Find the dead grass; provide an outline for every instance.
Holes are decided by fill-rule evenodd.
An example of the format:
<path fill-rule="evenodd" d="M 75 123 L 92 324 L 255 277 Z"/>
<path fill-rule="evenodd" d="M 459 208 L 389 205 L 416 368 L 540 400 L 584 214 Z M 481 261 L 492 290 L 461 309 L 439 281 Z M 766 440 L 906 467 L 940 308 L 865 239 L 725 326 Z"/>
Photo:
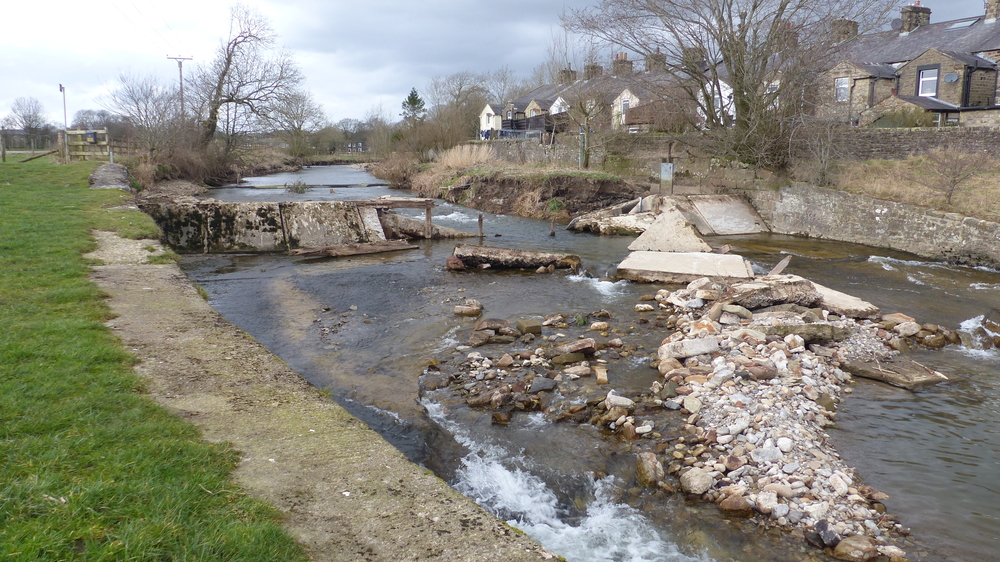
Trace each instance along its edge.
<path fill-rule="evenodd" d="M 875 198 L 928 207 L 947 212 L 954 212 L 987 220 L 1000 221 L 1000 174 L 990 171 L 976 176 L 963 183 L 953 197 L 951 206 L 947 204 L 945 193 L 932 189 L 911 180 L 914 174 L 919 174 L 921 168 L 929 164 L 924 157 L 916 156 L 901 160 L 881 160 L 841 163 L 832 174 L 833 187 L 852 193 L 870 196 Z"/>
<path fill-rule="evenodd" d="M 485 144 L 464 144 L 452 148 L 439 155 L 436 160 L 438 164 L 444 167 L 454 169 L 463 169 L 485 164 L 496 162 L 496 156 L 492 146 Z"/>

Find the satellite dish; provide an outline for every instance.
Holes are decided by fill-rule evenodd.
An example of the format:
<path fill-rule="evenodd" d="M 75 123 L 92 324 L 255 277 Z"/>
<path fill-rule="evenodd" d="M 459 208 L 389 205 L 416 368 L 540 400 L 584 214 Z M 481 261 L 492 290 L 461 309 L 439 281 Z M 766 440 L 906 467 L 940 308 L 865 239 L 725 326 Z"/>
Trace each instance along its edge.
<path fill-rule="evenodd" d="M 943 76 L 944 82 L 949 83 L 953 83 L 958 81 L 959 77 L 956 73 L 948 73 Z"/>
<path fill-rule="evenodd" d="M 890 26 L 892 30 L 897 30 L 901 29 L 902 25 L 902 21 L 900 18 L 896 18 L 891 21 Z"/>

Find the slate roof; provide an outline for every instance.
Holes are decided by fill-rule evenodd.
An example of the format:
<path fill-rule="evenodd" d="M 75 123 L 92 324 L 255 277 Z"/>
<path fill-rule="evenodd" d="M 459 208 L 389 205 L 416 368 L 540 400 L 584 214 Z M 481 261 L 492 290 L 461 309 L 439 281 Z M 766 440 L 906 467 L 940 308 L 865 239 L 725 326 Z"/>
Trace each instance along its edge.
<path fill-rule="evenodd" d="M 852 63 L 859 68 L 869 73 L 870 76 L 882 79 L 896 79 L 896 69 L 890 65 L 869 63 Z"/>
<path fill-rule="evenodd" d="M 959 106 L 931 97 L 901 96 L 896 96 L 902 100 L 924 108 L 928 110 L 947 111 L 953 111 L 959 108 Z"/>
<path fill-rule="evenodd" d="M 863 35 L 842 44 L 837 52 L 838 58 L 860 61 L 865 61 L 886 64 L 909 62 L 930 48 L 958 53 L 973 53 L 1000 49 L 1000 21 L 986 23 L 983 16 L 973 17 L 928 24 L 905 34 L 894 31 L 887 31 Z"/>

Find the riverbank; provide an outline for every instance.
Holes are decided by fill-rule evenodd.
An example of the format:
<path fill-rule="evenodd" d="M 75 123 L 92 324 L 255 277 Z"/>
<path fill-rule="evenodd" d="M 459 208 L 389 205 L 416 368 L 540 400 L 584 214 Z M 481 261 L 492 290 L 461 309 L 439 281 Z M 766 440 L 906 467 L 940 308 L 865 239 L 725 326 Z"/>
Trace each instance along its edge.
<path fill-rule="evenodd" d="M 545 560 L 554 558 L 531 540 L 493 516 L 425 470 L 413 464 L 377 434 L 309 384 L 266 349 L 213 310 L 176 266 L 111 263 L 95 267 L 93 276 L 116 317 L 108 323 L 127 348 L 140 360 L 137 370 L 145 379 L 148 396 L 197 427 L 209 442 L 230 443 L 241 455 L 233 476 L 243 490 L 280 510 L 285 527 L 305 548 L 310 560 L 498 560 Z M 102 236 L 102 240 L 120 247 L 136 243 Z"/>

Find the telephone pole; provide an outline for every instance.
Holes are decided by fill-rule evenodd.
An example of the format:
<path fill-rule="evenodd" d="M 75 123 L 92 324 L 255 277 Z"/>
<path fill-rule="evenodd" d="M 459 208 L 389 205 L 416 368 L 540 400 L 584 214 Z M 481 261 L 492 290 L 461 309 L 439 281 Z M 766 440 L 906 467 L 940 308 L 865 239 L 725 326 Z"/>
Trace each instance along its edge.
<path fill-rule="evenodd" d="M 185 112 L 184 97 L 183 67 L 183 61 L 188 60 L 193 60 L 193 57 L 172 57 L 168 56 L 167 58 L 173 60 L 177 60 L 179 71 L 180 85 L 180 89 L 179 91 L 180 95 L 181 117 L 182 121 L 186 116 Z"/>

